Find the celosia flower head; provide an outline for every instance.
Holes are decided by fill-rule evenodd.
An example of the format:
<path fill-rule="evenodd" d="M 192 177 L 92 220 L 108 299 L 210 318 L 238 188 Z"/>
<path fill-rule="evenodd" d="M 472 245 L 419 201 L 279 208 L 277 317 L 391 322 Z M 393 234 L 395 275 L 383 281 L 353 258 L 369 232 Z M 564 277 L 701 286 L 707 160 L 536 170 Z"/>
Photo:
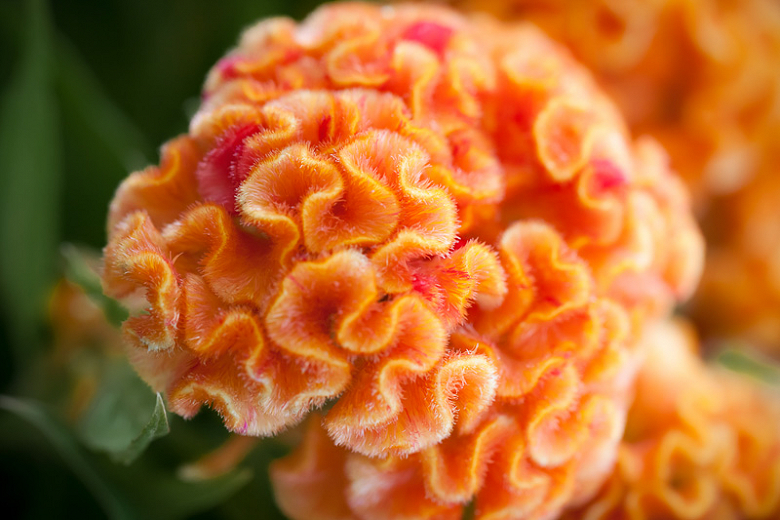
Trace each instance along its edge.
<path fill-rule="evenodd" d="M 229 429 L 248 435 L 272 435 L 328 404 L 322 425 L 315 414 L 300 454 L 277 471 L 277 496 L 289 515 L 302 518 L 346 514 L 364 517 L 456 515 L 477 493 L 481 517 L 502 518 L 519 514 L 543 517 L 594 493 L 614 460 L 626 412 L 625 391 L 633 376 L 633 344 L 641 328 L 690 292 L 699 273 L 702 247 L 682 185 L 669 171 L 662 150 L 648 139 L 632 143 L 615 109 L 580 66 L 534 28 L 465 19 L 445 9 L 414 6 L 382 7 L 357 3 L 325 6 L 299 24 L 287 19 L 271 19 L 246 30 L 238 47 L 213 68 L 188 134 L 165 145 L 160 165 L 131 175 L 119 189 L 111 207 L 104 282 L 109 294 L 128 301 L 143 292 L 146 311 L 125 322 L 129 356 L 142 376 L 166 396 L 173 411 L 189 418 L 205 404 L 217 409 Z M 338 485 L 354 477 L 348 497 Z"/>

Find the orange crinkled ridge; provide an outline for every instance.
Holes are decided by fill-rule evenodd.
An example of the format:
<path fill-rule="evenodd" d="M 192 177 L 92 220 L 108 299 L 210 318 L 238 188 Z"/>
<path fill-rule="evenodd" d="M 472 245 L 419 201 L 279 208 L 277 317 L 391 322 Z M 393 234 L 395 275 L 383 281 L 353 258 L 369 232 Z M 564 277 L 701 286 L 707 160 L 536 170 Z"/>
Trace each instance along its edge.
<path fill-rule="evenodd" d="M 780 514 L 780 411 L 775 390 L 759 386 L 758 381 L 707 366 L 699 359 L 697 339 L 689 326 L 674 322 L 657 325 L 645 339 L 646 360 L 639 372 L 636 400 L 632 405 L 626 430 L 614 472 L 594 499 L 565 518 L 590 520 L 620 518 L 641 519 L 660 518 L 693 520 L 714 518 L 731 519 L 770 519 Z"/>
<path fill-rule="evenodd" d="M 188 134 L 170 142 L 162 151 L 161 165 L 131 175 L 119 188 L 111 209 L 104 281 L 107 293 L 141 309 L 125 325 L 129 356 L 143 378 L 166 396 L 173 411 L 190 418 L 205 404 L 217 409 L 229 429 L 246 435 L 272 435 L 328 405 L 321 425 L 314 419 L 308 448 L 285 478 L 288 492 L 310 484 L 319 461 L 349 459 L 331 485 L 349 481 L 349 474 L 375 474 L 377 484 L 411 464 L 423 485 L 401 507 L 444 515 L 476 496 L 488 518 L 520 511 L 540 518 L 592 494 L 611 466 L 626 413 L 625 392 L 634 377 L 634 344 L 645 323 L 663 316 L 692 290 L 700 269 L 702 246 L 683 187 L 669 170 L 662 151 L 650 140 L 631 143 L 615 109 L 580 66 L 534 28 L 468 19 L 442 8 L 351 3 L 325 6 L 300 23 L 274 18 L 246 30 L 239 46 L 213 68 Z M 356 486 L 349 506 L 362 516 L 379 514 L 370 489 Z M 341 507 L 346 497 L 311 491 L 311 508 Z M 511 478 L 500 494 L 484 483 Z M 303 510 L 287 507 L 290 516 L 316 518 Z M 468 458 L 453 457 L 463 447 L 473 453 Z M 405 489 L 400 480 L 389 496 Z"/>

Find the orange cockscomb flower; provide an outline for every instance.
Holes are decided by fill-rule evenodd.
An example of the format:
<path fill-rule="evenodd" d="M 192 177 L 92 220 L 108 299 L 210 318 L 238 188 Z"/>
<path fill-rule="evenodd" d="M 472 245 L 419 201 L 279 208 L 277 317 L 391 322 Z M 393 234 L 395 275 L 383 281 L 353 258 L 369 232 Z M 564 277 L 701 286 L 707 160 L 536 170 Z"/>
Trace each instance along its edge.
<path fill-rule="evenodd" d="M 573 519 L 708 519 L 776 519 L 780 513 L 780 405 L 776 390 L 759 386 L 758 382 L 733 373 L 708 367 L 699 359 L 696 338 L 689 328 L 679 323 L 666 323 L 655 328 L 645 339 L 646 359 L 639 372 L 636 400 L 632 405 L 615 472 L 592 501 L 566 517 Z"/>
<path fill-rule="evenodd" d="M 645 323 L 662 317 L 694 288 L 701 267 L 702 245 L 682 184 L 670 171 L 662 149 L 649 139 L 632 143 L 617 112 L 582 67 L 534 28 L 464 18 L 444 8 L 350 4 L 325 6 L 299 24 L 287 19 L 273 19 L 246 30 L 239 46 L 213 68 L 189 132 L 163 148 L 161 165 L 131 175 L 119 189 L 111 207 L 104 282 L 109 295 L 131 302 L 141 293 L 146 299 L 124 326 L 130 358 L 143 378 L 166 396 L 173 411 L 190 418 L 206 403 L 219 411 L 229 429 L 248 435 L 271 435 L 302 420 L 315 408 L 328 408 L 321 422 L 315 414 L 301 451 L 276 469 L 278 499 L 292 517 L 315 518 L 340 509 L 360 516 L 456 514 L 476 494 L 485 518 L 519 514 L 542 518 L 591 495 L 612 466 L 626 413 L 626 390 L 634 379 L 634 344 Z M 358 474 L 348 498 L 338 486 Z M 382 510 L 390 502 L 400 510 Z"/>

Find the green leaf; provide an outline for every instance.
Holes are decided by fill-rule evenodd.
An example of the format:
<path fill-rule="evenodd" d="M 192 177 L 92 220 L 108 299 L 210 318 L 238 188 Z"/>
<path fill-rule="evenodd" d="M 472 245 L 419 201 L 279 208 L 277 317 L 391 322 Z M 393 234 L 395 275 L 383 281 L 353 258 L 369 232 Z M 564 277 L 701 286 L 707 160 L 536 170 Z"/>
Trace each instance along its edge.
<path fill-rule="evenodd" d="M 25 366 L 39 351 L 41 344 L 39 335 L 47 296 L 54 279 L 58 238 L 58 207 L 61 172 L 59 159 L 60 145 L 57 118 L 57 108 L 51 82 L 51 30 L 48 10 L 44 0 L 28 0 L 26 39 L 19 65 L 2 100 L 0 115 L 0 237 L 0 290 L 3 306 L 9 317 L 8 322 L 18 365 Z"/>
<path fill-rule="evenodd" d="M 152 440 L 168 433 L 169 429 L 165 408 L 159 395 L 155 395 L 152 391 L 137 375 L 124 358 L 107 358 L 103 363 L 100 382 L 93 399 L 78 423 L 78 433 L 85 444 L 92 449 L 107 452 L 116 460 L 126 463 L 132 462 L 149 444 Z"/>
<path fill-rule="evenodd" d="M 244 488 L 227 502 L 218 509 L 219 518 L 227 520 L 241 520 L 254 517 L 250 512 L 257 511 L 262 511 L 264 520 L 283 520 L 287 517 L 281 512 L 276 504 L 268 468 L 273 461 L 289 454 L 290 446 L 275 439 L 276 438 L 262 440 L 253 451 L 246 457 L 245 464 L 255 470 L 257 474 L 253 481 Z"/>
<path fill-rule="evenodd" d="M 101 308 L 108 321 L 117 327 L 128 318 L 128 311 L 120 303 L 104 294 L 102 288 L 100 276 L 96 269 L 93 265 L 97 264 L 99 256 L 98 254 L 71 244 L 62 244 L 61 252 L 65 265 L 65 276 L 71 282 L 79 286 L 92 301 Z"/>
<path fill-rule="evenodd" d="M 109 484 L 94 463 L 78 444 L 64 425 L 52 416 L 41 404 L 31 400 L 19 399 L 8 396 L 0 396 L 0 407 L 19 416 L 39 429 L 54 447 L 72 470 L 83 482 L 110 517 L 116 520 L 139 518 L 132 512 L 133 508 L 120 493 Z"/>
<path fill-rule="evenodd" d="M 722 351 L 716 358 L 717 362 L 732 371 L 739 372 L 773 385 L 780 385 L 780 368 L 770 360 L 761 356 L 755 352 L 751 352 L 746 348 L 741 348 L 728 348 Z"/>
<path fill-rule="evenodd" d="M 194 482 L 188 482 L 178 478 L 174 470 L 159 467 L 153 457 L 142 457 L 131 466 L 113 464 L 104 457 L 85 451 L 78 443 L 70 431 L 42 405 L 35 401 L 0 395 L 0 408 L 10 411 L 33 425 L 41 431 L 72 470 L 84 483 L 110 518 L 114 520 L 173 520 L 187 517 L 211 508 L 227 500 L 252 479 L 252 472 L 248 470 L 238 470 L 217 478 Z"/>
<path fill-rule="evenodd" d="M 170 473 L 157 473 L 152 470 L 147 469 L 139 481 L 139 474 L 131 471 L 123 472 L 120 477 L 132 491 L 132 496 L 136 506 L 143 514 L 142 518 L 152 520 L 169 520 L 189 517 L 196 513 L 215 507 L 231 497 L 253 478 L 253 472 L 247 469 L 240 469 L 216 478 L 194 482 L 187 482 Z M 136 470 L 144 468 L 139 463 L 144 461 L 140 459 L 138 463 L 126 468 Z"/>
<path fill-rule="evenodd" d="M 131 441 L 129 445 L 122 451 L 116 451 L 112 457 L 115 461 L 128 464 L 135 460 L 147 447 L 152 441 L 163 436 L 168 434 L 170 430 L 165 407 L 161 394 L 157 393 L 156 405 L 151 417 L 139 435 Z"/>

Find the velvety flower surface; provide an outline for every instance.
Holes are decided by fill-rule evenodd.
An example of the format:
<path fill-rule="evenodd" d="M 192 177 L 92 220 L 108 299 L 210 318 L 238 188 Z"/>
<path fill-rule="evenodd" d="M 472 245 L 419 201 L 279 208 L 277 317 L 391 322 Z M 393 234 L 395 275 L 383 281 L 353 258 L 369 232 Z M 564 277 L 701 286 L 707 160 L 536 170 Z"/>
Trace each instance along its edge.
<path fill-rule="evenodd" d="M 780 353 L 780 194 L 777 172 L 780 166 L 780 4 L 772 0 L 581 0 L 452 0 L 458 7 L 488 12 L 502 19 L 531 21 L 540 25 L 548 35 L 566 44 L 578 58 L 591 68 L 625 115 L 634 133 L 647 133 L 659 140 L 670 153 L 673 167 L 680 172 L 692 189 L 708 240 L 709 254 L 703 284 L 695 301 L 694 318 L 706 336 L 738 336 L 775 353 Z"/>
<path fill-rule="evenodd" d="M 634 344 L 645 323 L 665 315 L 697 283 L 703 248 L 682 183 L 670 172 L 664 152 L 652 140 L 631 141 L 616 111 L 577 62 L 532 27 L 466 19 L 447 10 L 429 7 L 335 4 L 322 8 L 299 24 L 287 19 L 267 20 L 245 31 L 239 46 L 212 69 L 189 133 L 164 146 L 160 165 L 134 174 L 121 185 L 111 206 L 104 283 L 107 293 L 129 303 L 144 297 L 124 326 L 130 358 L 144 379 L 166 395 L 172 410 L 188 418 L 206 404 L 218 410 L 230 430 L 249 435 L 270 435 L 299 422 L 316 409 L 300 449 L 274 469 L 277 498 L 292 518 L 395 518 L 456 517 L 476 495 L 479 518 L 547 517 L 588 498 L 610 471 L 625 420 L 627 390 L 635 373 Z"/>
<path fill-rule="evenodd" d="M 780 512 L 780 405 L 776 388 L 770 390 L 743 376 L 708 367 L 699 359 L 696 338 L 689 328 L 680 323 L 669 323 L 656 327 L 646 338 L 644 351 L 647 356 L 639 372 L 636 399 L 631 408 L 626 431 L 615 471 L 594 500 L 566 517 L 588 519 L 731 519 L 776 518 Z"/>

